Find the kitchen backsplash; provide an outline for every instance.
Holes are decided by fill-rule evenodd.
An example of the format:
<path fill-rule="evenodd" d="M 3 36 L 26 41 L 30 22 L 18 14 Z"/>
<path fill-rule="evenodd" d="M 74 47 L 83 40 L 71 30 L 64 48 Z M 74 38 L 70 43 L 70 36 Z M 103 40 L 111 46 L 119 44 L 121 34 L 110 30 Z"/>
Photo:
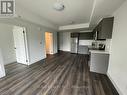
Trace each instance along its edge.
<path fill-rule="evenodd" d="M 110 52 L 111 40 L 112 39 L 107 39 L 103 41 L 99 41 L 89 40 L 81 40 L 79 41 L 79 45 L 87 46 L 91 46 L 92 44 L 92 42 L 97 42 L 99 44 L 105 44 L 105 51 L 106 51 Z"/>
<path fill-rule="evenodd" d="M 106 51 L 110 52 L 111 46 L 111 42 L 112 40 L 111 39 L 107 39 L 105 42 L 106 44 L 104 45 L 106 45 L 105 49 Z"/>
<path fill-rule="evenodd" d="M 105 51 L 106 51 L 110 52 L 111 40 L 112 39 L 107 39 L 104 41 L 95 41 L 99 44 L 105 44 Z"/>

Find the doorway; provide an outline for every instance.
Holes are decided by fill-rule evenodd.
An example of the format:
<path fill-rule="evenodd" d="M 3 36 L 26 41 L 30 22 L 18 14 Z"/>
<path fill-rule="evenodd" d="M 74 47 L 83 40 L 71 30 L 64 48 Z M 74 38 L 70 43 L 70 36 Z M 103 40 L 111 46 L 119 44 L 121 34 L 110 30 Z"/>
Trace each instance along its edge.
<path fill-rule="evenodd" d="M 0 46 L 1 44 L 0 49 L 0 78 L 4 76 L 6 75 L 4 74 L 9 74 L 14 71 L 12 70 L 15 68 L 19 69 L 18 68 L 19 66 L 23 66 L 22 64 L 28 65 L 29 65 L 28 47 L 27 46 L 27 36 L 25 27 L 16 26 L 9 24 L 11 25 L 5 24 L 0 24 Z M 8 67 L 9 67 L 9 69 L 5 68 Z M 23 63 L 21 64 L 19 63 Z M 18 63 L 18 67 L 17 65 Z"/>
<path fill-rule="evenodd" d="M 28 62 L 29 64 L 28 50 L 27 44 L 27 40 L 26 29 L 24 27 L 14 26 L 13 29 L 14 45 L 16 55 L 16 59 L 18 63 L 23 63 L 21 64 L 29 65 Z"/>
<path fill-rule="evenodd" d="M 53 33 L 49 32 L 45 32 L 45 42 L 46 54 L 48 55 L 49 54 L 53 54 Z"/>

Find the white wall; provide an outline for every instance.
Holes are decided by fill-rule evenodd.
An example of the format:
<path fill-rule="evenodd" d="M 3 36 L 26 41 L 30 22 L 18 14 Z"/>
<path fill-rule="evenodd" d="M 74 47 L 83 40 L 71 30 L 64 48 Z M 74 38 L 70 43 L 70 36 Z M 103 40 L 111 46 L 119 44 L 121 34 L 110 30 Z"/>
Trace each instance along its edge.
<path fill-rule="evenodd" d="M 63 32 L 59 33 L 58 34 L 58 41 L 59 39 L 58 44 L 58 48 L 59 50 L 63 50 Z"/>
<path fill-rule="evenodd" d="M 26 32 L 27 30 L 28 42 L 29 52 L 30 60 L 30 64 L 34 63 L 40 60 L 45 58 L 46 57 L 45 54 L 45 41 L 44 36 L 45 38 L 44 34 L 45 36 L 44 32 L 46 31 L 42 32 L 44 31 L 41 32 L 36 26 L 31 26 L 33 27 L 25 27 L 27 28 Z"/>
<path fill-rule="evenodd" d="M 3 57 L 4 64 L 6 64 L 11 63 L 16 61 L 16 57 L 14 47 L 13 32 L 12 33 L 13 26 L 5 24 L 0 24 L 0 48 L 2 49 Z"/>
<path fill-rule="evenodd" d="M 0 19 L 0 22 L 3 23 L 7 24 L 20 26 L 22 27 L 26 27 L 28 43 L 29 54 L 30 60 L 30 64 L 32 64 L 36 62 L 45 58 L 46 57 L 45 48 L 45 34 L 43 34 L 47 31 L 49 31 L 53 32 L 54 39 L 53 43 L 54 41 L 54 48 L 53 52 L 56 53 L 57 53 L 57 34 L 54 30 L 47 28 L 44 27 L 30 22 L 20 19 Z M 43 44 L 40 44 L 41 43 Z"/>
<path fill-rule="evenodd" d="M 51 30 L 51 31 L 53 34 L 53 54 L 57 53 L 58 52 L 58 48 L 57 37 L 57 32 L 55 32 Z"/>
<path fill-rule="evenodd" d="M 5 76 L 5 71 L 4 67 L 3 56 L 0 48 L 0 78 Z"/>
<path fill-rule="evenodd" d="M 70 32 L 60 32 L 59 35 L 59 41 L 60 39 L 59 44 L 59 50 L 66 51 L 70 51 L 71 49 L 71 43 Z"/>
<path fill-rule="evenodd" d="M 114 84 L 118 90 L 120 94 L 121 95 L 127 95 L 127 41 L 126 43 L 127 39 L 127 1 L 113 14 L 115 18 L 114 25 L 113 34 L 111 47 L 110 64 L 109 62 L 108 74 Z"/>
<path fill-rule="evenodd" d="M 39 28 L 36 26 L 32 25 L 31 27 L 25 27 L 27 28 L 28 42 L 29 52 L 30 60 L 30 64 L 32 64 L 36 62 L 45 58 L 46 58 L 46 52 L 45 49 L 46 51 L 45 46 L 45 32 L 48 31 L 52 32 L 53 34 L 53 54 L 57 53 L 57 33 L 52 30 L 44 28 L 43 27 Z"/>
<path fill-rule="evenodd" d="M 26 28 L 28 39 L 29 54 L 30 58 L 30 64 L 32 64 L 36 62 L 45 58 L 46 58 L 46 53 L 45 49 L 46 51 L 45 46 L 45 32 L 47 31 L 51 31 L 53 34 L 53 54 L 57 53 L 57 39 L 56 41 L 57 37 L 57 33 L 55 32 L 53 32 L 53 30 L 43 28 L 43 27 L 40 28 L 34 25 L 30 26 L 26 26 Z"/>

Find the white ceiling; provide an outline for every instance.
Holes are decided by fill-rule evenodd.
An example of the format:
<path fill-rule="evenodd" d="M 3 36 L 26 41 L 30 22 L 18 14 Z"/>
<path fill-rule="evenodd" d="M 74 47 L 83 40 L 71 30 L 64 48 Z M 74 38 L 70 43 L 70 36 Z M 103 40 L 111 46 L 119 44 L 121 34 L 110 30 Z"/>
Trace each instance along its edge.
<path fill-rule="evenodd" d="M 99 21 L 103 18 L 105 17 L 109 17 L 113 15 L 113 12 L 119 8 L 120 6 L 125 0 L 95 0 L 93 9 L 93 13 L 92 13 L 90 25 L 91 27 L 96 25 L 98 22 Z"/>
<path fill-rule="evenodd" d="M 53 4 L 58 0 L 16 0 L 16 6 L 20 6 L 21 8 L 26 10 L 30 12 L 38 17 L 40 17 L 45 20 L 59 27 L 62 26 L 66 26 L 72 24 L 72 21 L 74 25 L 79 24 L 91 23 L 90 24 L 91 27 L 95 25 L 100 19 L 104 17 L 111 16 L 112 14 L 125 0 L 60 0 L 65 6 L 65 10 L 64 10 L 60 12 L 56 11 L 53 8 Z"/>
<path fill-rule="evenodd" d="M 53 8 L 53 4 L 58 0 L 16 0 L 16 4 L 21 6 L 30 11 L 33 13 L 34 13 L 40 16 L 57 25 L 60 26 L 71 24 L 73 21 L 76 24 L 83 23 L 87 23 L 89 22 L 92 9 L 93 4 L 93 0 L 61 0 L 65 6 L 65 10 L 61 12 L 55 11 Z"/>

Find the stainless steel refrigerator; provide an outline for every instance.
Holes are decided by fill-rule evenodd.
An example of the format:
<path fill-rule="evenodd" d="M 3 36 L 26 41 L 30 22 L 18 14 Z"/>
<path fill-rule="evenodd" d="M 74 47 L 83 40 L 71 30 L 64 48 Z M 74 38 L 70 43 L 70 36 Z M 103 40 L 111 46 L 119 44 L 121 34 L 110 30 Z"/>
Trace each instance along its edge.
<path fill-rule="evenodd" d="M 71 38 L 71 53 L 77 53 L 78 51 L 78 37 L 74 37 L 76 38 Z"/>

